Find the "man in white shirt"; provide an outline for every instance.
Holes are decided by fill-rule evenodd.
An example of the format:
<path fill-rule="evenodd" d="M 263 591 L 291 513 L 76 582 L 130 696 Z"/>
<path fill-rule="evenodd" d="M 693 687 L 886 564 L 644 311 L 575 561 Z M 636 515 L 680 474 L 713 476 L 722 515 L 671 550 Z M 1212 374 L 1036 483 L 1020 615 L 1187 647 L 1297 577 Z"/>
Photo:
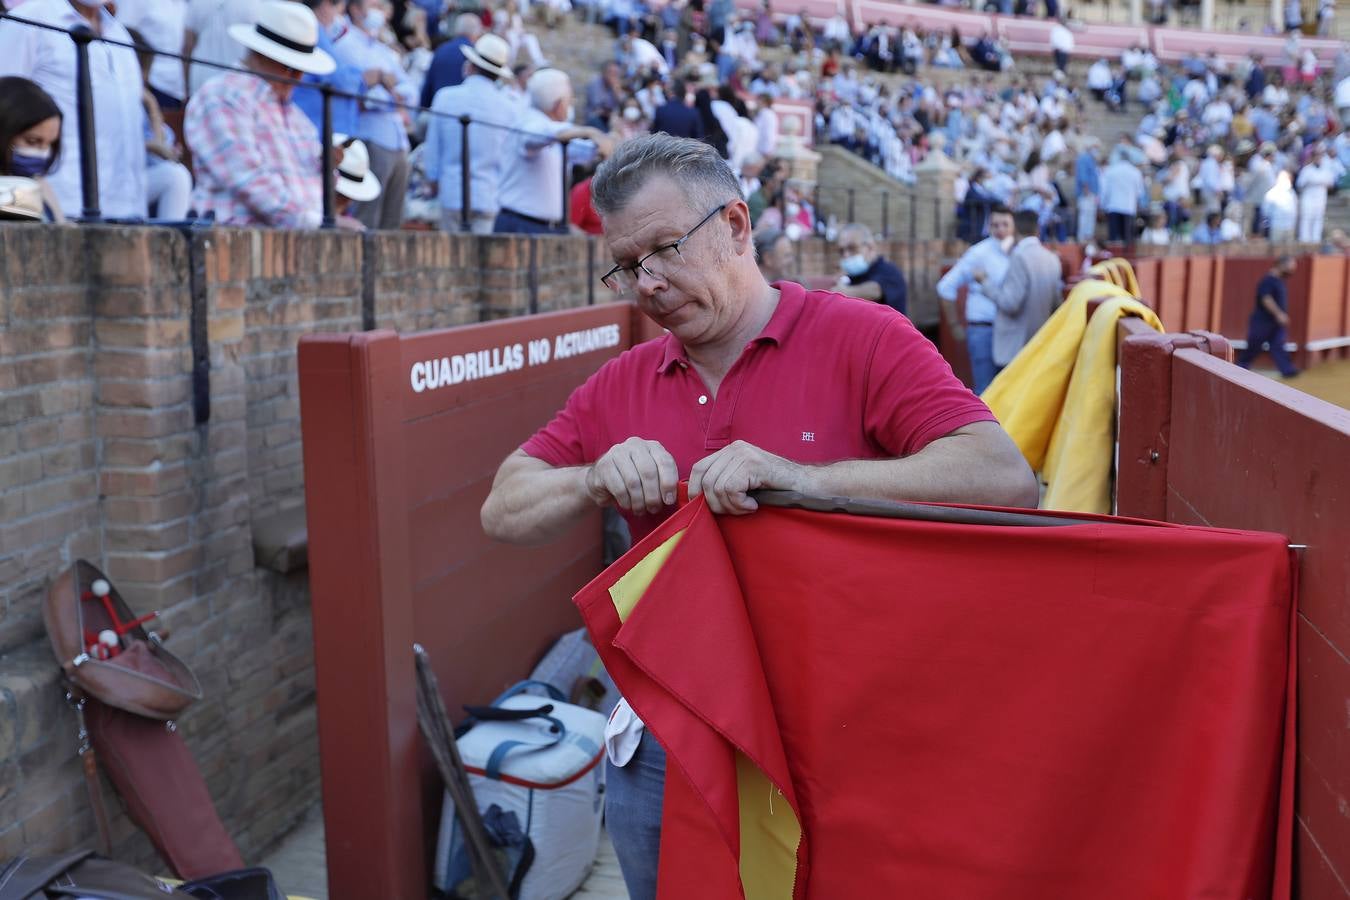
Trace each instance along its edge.
<path fill-rule="evenodd" d="M 145 141 L 141 70 L 134 50 L 94 40 L 88 48 L 93 98 L 100 213 L 107 218 L 144 218 L 147 214 Z M 60 158 L 45 178 L 67 216 L 78 215 L 83 208 L 78 118 L 76 108 L 76 55 L 74 42 L 66 34 L 30 26 L 11 20 L 0 20 L 0 76 L 21 76 L 34 82 L 50 95 L 62 112 L 65 134 Z M 21 17 L 66 29 L 86 26 L 99 36 L 130 44 L 130 35 L 99 0 L 87 3 L 74 0 L 28 0 L 21 8 Z"/>
<path fill-rule="evenodd" d="M 1113 153 L 1111 162 L 1102 177 L 1101 207 L 1107 213 L 1108 229 L 1108 240 L 1114 243 L 1134 244 L 1134 222 L 1145 187 L 1144 179 L 1138 167 L 1123 153 Z"/>
<path fill-rule="evenodd" d="M 564 159 L 561 141 L 568 141 L 566 165 L 589 163 L 598 154 L 607 156 L 612 146 L 610 138 L 595 128 L 573 126 L 573 91 L 568 74 L 556 69 L 547 68 L 536 71 L 527 82 L 529 104 L 517 121 L 504 147 L 503 170 L 499 193 L 500 209 L 494 227 L 495 233 L 567 234 L 567 225 L 563 213 Z"/>
<path fill-rule="evenodd" d="M 1062 18 L 1057 20 L 1050 33 L 1050 44 L 1052 49 L 1056 70 L 1067 72 L 1070 55 L 1073 51 L 1075 46 L 1074 37 Z"/>
<path fill-rule="evenodd" d="M 229 27 L 238 24 L 251 25 L 257 20 L 262 0 L 189 0 L 186 14 L 182 50 L 183 56 L 203 61 L 232 66 L 238 66 L 246 52 L 245 48 L 229 36 Z M 190 64 L 183 62 L 188 95 L 194 94 L 207 81 L 221 74 L 224 70 L 196 63 Z"/>
<path fill-rule="evenodd" d="M 772 107 L 773 99 L 768 93 L 760 95 L 758 99 L 759 107 L 755 115 L 754 123 L 757 130 L 757 153 L 767 159 L 776 155 L 778 140 L 779 126 L 777 114 Z"/>
<path fill-rule="evenodd" d="M 1350 76 L 1340 80 L 1335 87 L 1334 102 L 1342 127 L 1350 126 Z"/>
<path fill-rule="evenodd" d="M 1100 58 L 1089 67 L 1087 75 L 1087 85 L 1091 93 L 1099 100 L 1103 100 L 1106 91 L 1112 87 L 1113 82 L 1110 63 L 1104 58 Z"/>
<path fill-rule="evenodd" d="M 1312 157 L 1299 173 L 1296 184 L 1299 192 L 1298 241 L 1302 243 L 1320 244 L 1322 240 L 1328 188 L 1334 186 L 1340 175 L 1339 163 L 1328 156 L 1323 145 L 1314 145 Z"/>
<path fill-rule="evenodd" d="M 391 104 L 391 100 L 414 106 L 418 103 L 419 92 L 402 67 L 398 54 L 379 39 L 387 23 L 387 7 L 384 0 L 348 0 L 347 14 L 352 26 L 334 43 L 335 55 L 339 63 L 351 66 L 367 74 L 368 88 L 362 101 L 355 135 L 365 143 L 370 155 L 370 169 L 383 186 L 382 194 L 374 200 L 356 205 L 352 214 L 368 229 L 398 229 L 402 222 L 409 173 L 408 154 L 410 145 L 405 124 L 406 112 Z"/>
<path fill-rule="evenodd" d="M 126 27 L 136 29 L 154 50 L 177 54 L 181 51 L 184 39 L 188 0 L 117 0 L 116 17 Z M 185 102 L 186 92 L 184 68 L 180 60 L 171 57 L 156 55 L 151 65 L 147 83 L 163 110 L 180 109 Z"/>
<path fill-rule="evenodd" d="M 1273 243 L 1284 243 L 1293 240 L 1298 219 L 1298 197 L 1293 188 L 1292 181 L 1288 171 L 1281 170 L 1276 173 L 1275 183 L 1265 195 L 1261 205 L 1262 214 L 1269 227 L 1269 240 Z"/>

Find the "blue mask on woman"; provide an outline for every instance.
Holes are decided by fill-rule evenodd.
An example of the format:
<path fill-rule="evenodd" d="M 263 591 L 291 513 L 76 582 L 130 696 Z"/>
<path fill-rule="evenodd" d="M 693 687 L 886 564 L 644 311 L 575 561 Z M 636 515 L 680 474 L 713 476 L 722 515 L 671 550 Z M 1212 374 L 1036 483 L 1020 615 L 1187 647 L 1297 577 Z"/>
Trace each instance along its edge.
<path fill-rule="evenodd" d="M 15 147 L 11 149 L 11 175 L 30 178 L 43 175 L 49 170 L 52 160 L 52 154 L 50 150 L 44 151 L 37 151 Z"/>

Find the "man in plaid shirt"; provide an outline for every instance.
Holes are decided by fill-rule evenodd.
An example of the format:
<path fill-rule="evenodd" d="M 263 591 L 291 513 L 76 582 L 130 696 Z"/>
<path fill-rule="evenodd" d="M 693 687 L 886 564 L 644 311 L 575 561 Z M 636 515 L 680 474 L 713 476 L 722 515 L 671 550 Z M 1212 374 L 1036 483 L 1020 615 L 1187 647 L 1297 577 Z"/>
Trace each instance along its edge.
<path fill-rule="evenodd" d="M 291 100 L 293 83 L 266 80 L 262 75 L 299 79 L 303 73 L 326 74 L 336 66 L 332 57 L 317 47 L 318 23 L 311 9 L 290 0 L 271 0 L 263 5 L 257 24 L 232 26 L 229 34 L 249 49 L 241 65 L 257 74 L 230 71 L 210 80 L 192 96 L 187 108 L 184 128 L 197 176 L 193 205 L 200 216 L 214 215 L 215 221 L 224 225 L 317 228 L 322 221 L 321 146 L 315 126 Z"/>

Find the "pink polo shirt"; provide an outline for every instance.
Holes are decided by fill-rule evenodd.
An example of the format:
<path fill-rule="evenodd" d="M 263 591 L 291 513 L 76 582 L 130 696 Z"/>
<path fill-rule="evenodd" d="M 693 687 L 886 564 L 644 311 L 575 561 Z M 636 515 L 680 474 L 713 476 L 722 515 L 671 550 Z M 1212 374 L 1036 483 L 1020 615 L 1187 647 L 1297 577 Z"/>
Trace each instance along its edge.
<path fill-rule="evenodd" d="M 658 442 L 671 453 L 684 480 L 696 462 L 738 439 L 788 459 L 804 463 L 826 463 L 849 459 L 899 458 L 916 453 L 932 441 L 970 423 L 996 420 L 988 408 L 955 377 L 946 361 L 905 316 L 883 305 L 780 281 L 778 306 L 760 335 L 748 343 L 713 397 L 673 334 L 645 342 L 611 360 L 574 391 L 554 419 L 521 446 L 525 453 L 557 467 L 586 465 L 633 435 Z M 666 517 L 626 515 L 636 542 Z"/>

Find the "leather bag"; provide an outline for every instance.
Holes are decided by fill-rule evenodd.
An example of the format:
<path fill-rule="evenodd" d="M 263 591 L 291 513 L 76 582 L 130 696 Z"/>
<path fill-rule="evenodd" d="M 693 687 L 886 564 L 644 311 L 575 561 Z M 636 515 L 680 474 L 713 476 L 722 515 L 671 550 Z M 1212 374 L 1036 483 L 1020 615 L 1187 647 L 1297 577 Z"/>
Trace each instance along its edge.
<path fill-rule="evenodd" d="M 122 624 L 137 620 L 115 587 L 98 568 L 84 560 L 78 560 L 50 586 L 43 608 L 44 622 L 56 656 L 67 679 L 87 695 L 106 704 L 153 719 L 171 720 L 202 695 L 200 684 L 190 669 L 164 646 L 158 636 L 138 624 L 123 635 L 123 649 L 113 658 L 100 659 L 91 654 L 85 638 L 116 628 L 103 602 L 92 594 L 95 581 L 104 581 L 108 587 L 108 601 Z"/>

